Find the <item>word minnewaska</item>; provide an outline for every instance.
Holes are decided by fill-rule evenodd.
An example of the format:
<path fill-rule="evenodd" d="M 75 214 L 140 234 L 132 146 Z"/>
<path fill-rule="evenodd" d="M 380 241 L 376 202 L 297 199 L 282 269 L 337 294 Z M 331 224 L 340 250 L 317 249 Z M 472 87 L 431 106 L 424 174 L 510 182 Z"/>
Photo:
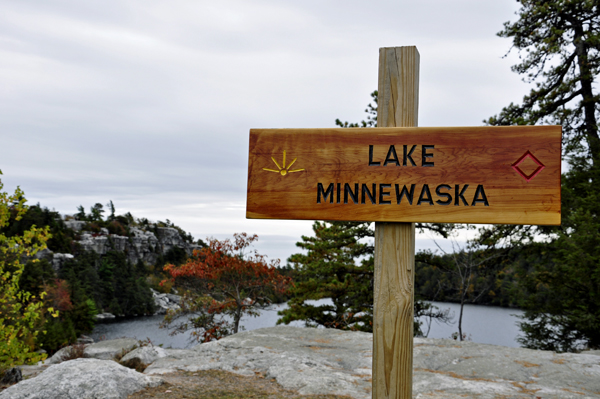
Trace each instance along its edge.
<path fill-rule="evenodd" d="M 448 184 L 439 184 L 433 189 L 427 184 L 420 185 L 419 191 L 416 184 L 412 184 L 408 187 L 404 185 L 380 183 L 365 184 L 353 183 L 329 183 L 326 189 L 322 183 L 318 183 L 316 203 L 321 204 L 368 204 L 387 205 L 407 203 L 411 205 L 434 205 L 475 206 L 479 204 L 483 206 L 490 206 L 483 185 L 477 185 L 474 191 L 469 189 L 469 184 L 456 184 L 452 186 Z M 437 199 L 433 197 L 432 190 Z M 418 192 L 418 196 L 414 196 Z"/>

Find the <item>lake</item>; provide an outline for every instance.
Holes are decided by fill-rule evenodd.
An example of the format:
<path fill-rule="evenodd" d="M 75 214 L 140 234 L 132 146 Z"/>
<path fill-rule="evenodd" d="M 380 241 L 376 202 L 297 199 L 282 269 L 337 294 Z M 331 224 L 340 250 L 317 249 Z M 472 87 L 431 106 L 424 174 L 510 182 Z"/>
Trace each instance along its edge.
<path fill-rule="evenodd" d="M 498 345 L 512 347 L 521 347 L 516 340 L 521 331 L 516 323 L 520 320 L 516 316 L 524 314 L 523 310 L 499 307 L 465 304 L 463 312 L 462 332 L 473 342 Z M 458 319 L 460 312 L 460 305 L 455 303 L 431 302 L 441 309 L 450 309 L 450 313 L 454 315 L 452 324 L 442 324 L 434 321 L 431 326 L 428 336 L 430 338 L 450 338 L 453 332 L 458 332 Z M 423 319 L 424 323 L 421 327 L 425 334 L 427 331 L 427 322 Z"/>
<path fill-rule="evenodd" d="M 520 347 L 516 339 L 520 331 L 516 324 L 518 320 L 516 316 L 522 314 L 522 310 L 475 305 L 465 305 L 463 317 L 463 331 L 472 342 L 514 347 Z M 189 333 L 178 334 L 170 337 L 168 330 L 158 328 L 164 316 L 148 316 L 130 319 L 118 320 L 114 322 L 97 324 L 91 336 L 96 341 L 103 339 L 112 339 L 124 337 L 131 337 L 141 340 L 149 338 L 154 345 L 163 345 L 163 347 L 182 348 L 189 348 L 197 344 L 191 337 Z M 449 325 L 433 322 L 429 331 L 428 338 L 450 338 L 452 333 L 458 331 L 457 322 L 460 309 L 460 305 L 452 303 L 432 302 L 441 309 L 450 309 L 451 314 L 454 314 L 453 323 Z M 241 325 L 247 330 L 275 326 L 278 318 L 277 312 L 287 307 L 287 304 L 279 304 L 262 311 L 259 317 L 246 317 L 241 320 Z M 303 327 L 303 322 L 296 321 L 289 325 Z M 423 332 L 427 332 L 427 322 L 422 325 Z M 325 304 L 329 300 L 321 300 Z"/>

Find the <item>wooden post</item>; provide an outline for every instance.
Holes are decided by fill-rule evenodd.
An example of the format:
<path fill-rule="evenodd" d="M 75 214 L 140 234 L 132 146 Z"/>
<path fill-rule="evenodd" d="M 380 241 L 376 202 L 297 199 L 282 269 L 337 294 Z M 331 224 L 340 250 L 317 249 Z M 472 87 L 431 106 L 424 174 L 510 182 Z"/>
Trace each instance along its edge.
<path fill-rule="evenodd" d="M 412 399 L 413 335 L 414 279 L 415 230 L 414 223 L 388 223 L 380 222 L 375 224 L 375 276 L 374 299 L 373 374 L 373 399 Z M 410 47 L 380 48 L 378 94 L 378 127 L 416 127 L 418 122 L 419 53 L 414 45 Z"/>

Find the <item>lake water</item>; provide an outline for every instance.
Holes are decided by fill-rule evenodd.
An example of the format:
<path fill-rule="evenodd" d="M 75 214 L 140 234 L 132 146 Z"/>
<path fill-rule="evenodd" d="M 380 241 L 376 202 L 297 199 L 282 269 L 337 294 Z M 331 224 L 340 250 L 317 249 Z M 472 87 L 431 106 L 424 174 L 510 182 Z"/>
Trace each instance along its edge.
<path fill-rule="evenodd" d="M 472 342 L 500 345 L 512 347 L 519 347 L 516 338 L 520 331 L 516 324 L 518 320 L 515 315 L 523 314 L 522 310 L 474 305 L 465 305 L 463 316 L 463 331 Z M 130 337 L 142 340 L 149 338 L 155 346 L 161 344 L 165 347 L 180 348 L 188 348 L 197 344 L 191 337 L 189 333 L 178 334 L 170 337 L 168 330 L 158 328 L 164 316 L 149 316 L 98 324 L 91 335 L 94 340 Z M 458 304 L 451 303 L 433 302 L 441 309 L 450 309 L 451 314 L 454 314 L 453 323 L 449 325 L 433 322 L 428 334 L 429 338 L 450 338 L 453 332 L 458 332 L 457 321 L 460 309 Z M 287 304 L 281 304 L 262 311 L 259 317 L 246 317 L 241 320 L 241 325 L 247 330 L 275 326 L 278 318 L 277 312 L 285 308 Z M 304 327 L 303 322 L 296 322 L 289 324 L 293 326 Z M 427 333 L 427 323 L 425 322 L 422 327 L 423 331 Z M 325 302 L 329 300 L 321 300 Z"/>
<path fill-rule="evenodd" d="M 96 341 L 103 339 L 112 339 L 126 337 L 130 337 L 142 340 L 149 338 L 154 345 L 158 345 L 162 344 L 164 348 L 189 348 L 196 345 L 199 342 L 194 341 L 189 332 L 178 334 L 171 337 L 168 330 L 159 328 L 159 324 L 163 320 L 164 316 L 147 316 L 115 321 L 107 323 L 97 324 L 91 336 Z M 243 317 L 239 324 L 249 331 L 260 328 L 275 326 L 278 318 L 277 312 L 287 307 L 287 304 L 278 304 L 261 311 L 261 315 L 257 317 Z M 300 327 L 304 326 L 303 322 L 294 322 L 289 325 Z"/>
<path fill-rule="evenodd" d="M 516 323 L 520 320 L 516 316 L 524 314 L 523 310 L 489 306 L 473 305 L 464 305 L 462 327 L 463 334 L 466 334 L 467 338 L 473 342 L 498 345 L 512 347 L 520 347 L 516 339 L 521 331 Z M 460 312 L 460 305 L 455 303 L 433 302 L 434 305 L 441 309 L 450 309 L 450 314 L 454 315 L 453 319 L 451 324 L 442 324 L 434 321 L 429 332 L 428 337 L 433 338 L 450 338 L 453 332 L 458 332 L 458 319 Z M 428 332 L 426 320 L 422 319 L 424 323 L 421 327 L 424 333 Z"/>

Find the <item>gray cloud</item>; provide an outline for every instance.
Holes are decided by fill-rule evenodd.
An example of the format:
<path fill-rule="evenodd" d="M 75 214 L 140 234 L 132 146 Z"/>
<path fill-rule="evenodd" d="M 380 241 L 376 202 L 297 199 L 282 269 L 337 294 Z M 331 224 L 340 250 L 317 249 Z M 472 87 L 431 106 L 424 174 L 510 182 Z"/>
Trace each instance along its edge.
<path fill-rule="evenodd" d="M 353 121 L 364 119 L 363 110 L 377 84 L 378 47 L 416 44 L 421 54 L 420 126 L 478 125 L 511 101 L 517 101 L 527 89 L 509 69 L 516 55 L 503 58 L 511 43 L 494 35 L 512 17 L 518 3 L 508 0 L 494 2 L 429 0 L 417 1 L 218 1 L 72 1 L 3 1 L 0 17 L 0 167 L 7 190 L 20 184 L 31 201 L 71 214 L 77 205 L 113 200 L 119 211 L 157 219 L 168 218 L 201 238 L 244 230 L 266 236 L 261 247 L 279 254 L 294 251 L 290 238 L 310 233 L 310 222 L 278 221 L 248 221 L 244 219 L 248 131 L 252 127 L 330 127 L 336 118 Z"/>

